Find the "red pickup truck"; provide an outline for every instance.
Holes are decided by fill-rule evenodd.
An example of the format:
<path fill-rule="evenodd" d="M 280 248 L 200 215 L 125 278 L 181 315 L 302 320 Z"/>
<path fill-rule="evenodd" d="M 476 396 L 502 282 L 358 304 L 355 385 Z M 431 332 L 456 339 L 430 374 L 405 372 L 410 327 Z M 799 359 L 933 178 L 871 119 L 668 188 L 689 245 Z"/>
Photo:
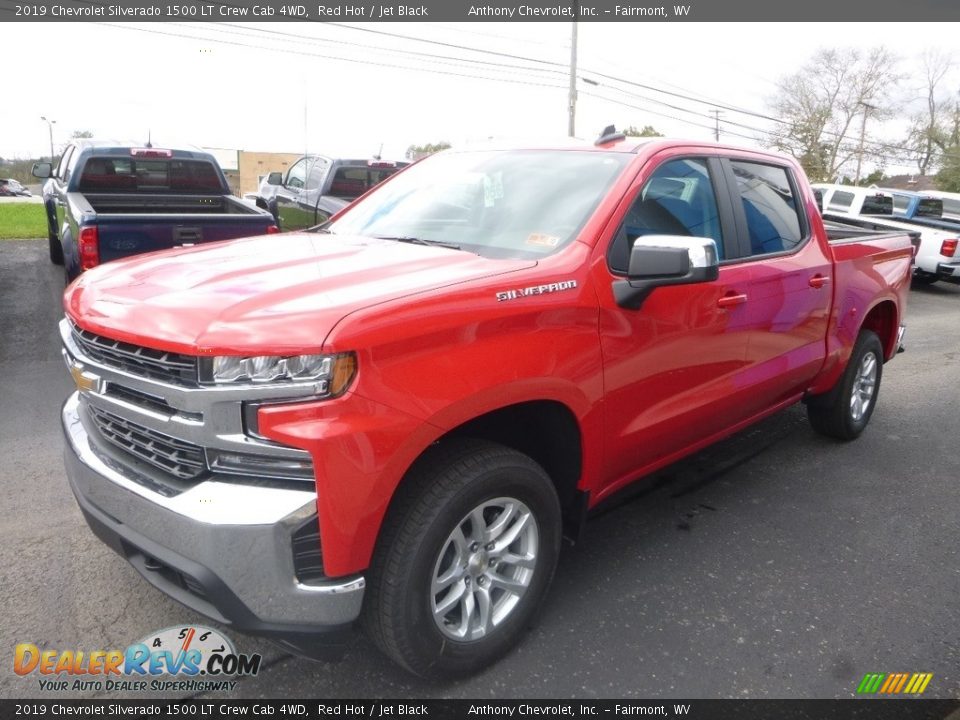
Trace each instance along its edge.
<path fill-rule="evenodd" d="M 709 143 L 626 138 L 610 131 L 596 142 L 557 147 L 499 147 L 437 154 L 398 173 L 317 231 L 215 244 L 118 261 L 86 273 L 65 292 L 64 356 L 78 387 L 62 408 L 68 480 L 92 529 L 155 586 L 202 614 L 311 656 L 359 622 L 388 656 L 423 677 L 473 672 L 508 652 L 534 617 L 551 583 L 563 535 L 575 537 L 591 507 L 643 476 L 800 400 L 816 430 L 846 441 L 861 434 L 875 409 L 883 366 L 900 350 L 913 247 L 908 235 L 848 232 L 842 240 L 828 239 L 805 175 L 791 158 Z"/>

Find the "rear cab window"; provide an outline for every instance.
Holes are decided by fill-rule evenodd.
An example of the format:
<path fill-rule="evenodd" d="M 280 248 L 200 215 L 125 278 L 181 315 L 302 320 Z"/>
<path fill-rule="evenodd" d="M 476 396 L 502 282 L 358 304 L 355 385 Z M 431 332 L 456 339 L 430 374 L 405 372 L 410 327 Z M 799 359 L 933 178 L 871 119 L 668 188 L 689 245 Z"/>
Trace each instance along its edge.
<path fill-rule="evenodd" d="M 847 212 L 851 207 L 854 199 L 854 195 L 852 192 L 842 191 L 835 191 L 829 199 L 827 210 L 832 210 L 840 212 Z"/>
<path fill-rule="evenodd" d="M 329 194 L 343 199 L 350 200 L 356 199 L 400 169 L 396 167 L 382 168 L 341 166 L 336 169 L 330 185 Z"/>
<path fill-rule="evenodd" d="M 119 156 L 94 157 L 88 159 L 83 168 L 79 186 L 80 192 L 185 192 L 219 194 L 223 192 L 219 175 L 210 162 L 202 160 L 154 159 L 141 159 Z"/>

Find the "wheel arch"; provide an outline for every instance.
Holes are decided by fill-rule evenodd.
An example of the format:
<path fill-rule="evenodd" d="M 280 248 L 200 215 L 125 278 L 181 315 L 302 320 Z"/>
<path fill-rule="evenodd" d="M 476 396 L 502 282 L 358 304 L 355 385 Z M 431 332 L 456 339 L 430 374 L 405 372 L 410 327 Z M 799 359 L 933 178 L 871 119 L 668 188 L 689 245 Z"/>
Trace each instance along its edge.
<path fill-rule="evenodd" d="M 589 494 L 579 488 L 584 469 L 584 433 L 577 415 L 568 404 L 555 399 L 522 400 L 487 410 L 445 428 L 424 445 L 408 464 L 392 493 L 380 523 L 380 530 L 395 507 L 399 505 L 406 489 L 410 472 L 425 456 L 451 440 L 466 439 L 484 440 L 511 448 L 531 458 L 541 466 L 552 481 L 561 505 L 564 535 L 572 539 L 577 539 L 586 516 Z"/>
<path fill-rule="evenodd" d="M 556 400 L 538 400 L 518 403 L 487 412 L 448 431 L 438 441 L 459 437 L 485 440 L 509 447 L 530 457 L 541 466 L 553 482 L 562 508 L 565 534 L 574 539 L 579 535 L 586 507 L 587 494 L 578 490 L 583 472 L 583 435 L 577 417 L 568 406 Z"/>
<path fill-rule="evenodd" d="M 886 299 L 877 303 L 869 310 L 861 324 L 860 330 L 869 330 L 875 333 L 879 338 L 884 351 L 884 360 L 890 360 L 896 353 L 897 349 L 896 345 L 899 325 L 899 315 L 896 304 L 892 300 Z"/>

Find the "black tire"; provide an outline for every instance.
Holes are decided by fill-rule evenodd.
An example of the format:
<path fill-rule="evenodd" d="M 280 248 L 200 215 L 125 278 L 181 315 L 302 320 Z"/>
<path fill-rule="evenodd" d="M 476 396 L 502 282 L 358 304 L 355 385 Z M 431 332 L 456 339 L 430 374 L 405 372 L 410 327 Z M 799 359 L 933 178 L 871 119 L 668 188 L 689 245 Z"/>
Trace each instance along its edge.
<path fill-rule="evenodd" d="M 808 418 L 814 430 L 823 435 L 845 441 L 856 439 L 867 426 L 876 406 L 882 375 L 884 354 L 882 345 L 877 335 L 870 330 L 862 330 L 858 337 L 845 370 L 836 387 L 828 393 L 807 399 Z M 875 378 L 870 389 L 868 399 L 864 400 L 867 385 L 864 376 L 866 364 L 873 362 Z M 854 392 L 858 392 L 859 414 L 854 399 Z"/>
<path fill-rule="evenodd" d="M 386 518 L 367 577 L 363 616 L 364 629 L 382 652 L 410 671 L 427 679 L 447 679 L 471 674 L 496 661 L 516 645 L 533 620 L 552 580 L 561 544 L 561 511 L 555 487 L 543 469 L 527 456 L 504 446 L 476 440 L 454 439 L 433 447 L 411 468 Z M 474 510 L 489 518 L 491 531 L 506 508 L 496 503 L 513 499 L 524 512 L 510 515 L 517 518 L 529 511 L 526 523 L 502 523 L 508 528 L 501 537 L 506 538 L 517 524 L 524 528 L 522 542 L 535 549 L 529 576 L 523 568 L 507 568 L 513 580 L 526 578 L 527 586 L 517 600 L 498 586 L 495 575 L 506 568 L 494 559 L 494 542 L 476 551 L 476 543 L 466 548 L 472 552 L 449 559 L 455 532 L 464 528 Z M 459 613 L 461 629 L 471 627 L 472 612 L 458 599 L 442 618 L 437 598 L 446 591 L 435 591 L 432 585 L 445 563 L 464 577 L 449 585 L 450 595 L 460 587 L 461 597 L 471 596 L 480 608 L 480 594 L 485 591 L 487 597 L 513 606 L 481 637 L 458 639 L 450 636 L 458 627 L 447 618 Z M 471 582 L 469 575 L 489 562 L 488 570 Z M 515 558 L 518 545 L 509 543 L 504 551 Z M 478 609 L 474 625 L 484 624 Z M 532 516 L 534 541 L 529 540 Z M 493 619 L 497 613 L 488 609 L 487 617 Z"/>
<path fill-rule="evenodd" d="M 49 254 L 50 261 L 55 265 L 62 266 L 64 263 L 63 251 L 58 238 L 51 234 L 48 236 Z"/>

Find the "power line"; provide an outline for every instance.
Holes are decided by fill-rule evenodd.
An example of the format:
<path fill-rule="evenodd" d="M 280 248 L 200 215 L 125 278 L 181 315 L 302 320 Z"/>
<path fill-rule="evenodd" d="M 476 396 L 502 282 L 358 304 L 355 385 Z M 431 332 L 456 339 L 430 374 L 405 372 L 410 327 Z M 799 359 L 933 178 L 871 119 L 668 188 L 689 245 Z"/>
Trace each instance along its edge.
<path fill-rule="evenodd" d="M 449 47 L 474 53 L 494 55 L 547 66 L 549 69 L 520 66 L 507 66 L 516 69 L 535 72 L 539 71 L 561 73 L 564 64 L 531 57 L 455 44 L 397 33 L 340 23 L 327 23 L 330 25 L 356 31 L 444 47 Z M 584 71 L 611 81 L 694 102 L 701 103 L 705 101 L 687 94 L 675 92 L 590 69 L 584 67 Z M 716 101 L 707 103 L 717 108 L 789 126 L 792 122 L 755 111 Z M 877 141 L 866 141 L 866 147 L 883 148 L 910 154 L 916 152 L 913 148 Z M 884 155 L 874 149 L 869 154 L 897 162 L 913 162 L 913 156 L 906 158 L 890 154 Z M 725 124 L 732 124 L 776 137 L 785 137 L 773 131 L 756 128 L 726 119 Z M 396 50 L 380 47 L 388 52 L 413 53 L 430 57 L 430 53 L 416 53 L 416 51 L 400 49 Z M 845 135 L 826 130 L 822 134 L 844 140 Z M 685 112 L 696 112 L 647 98 L 643 98 Z M 484 62 L 471 58 L 454 58 L 459 62 Z M 253 32 L 274 33 L 280 32 L 251 28 Z M 294 37 L 307 38 L 289 33 L 279 33 Z M 435 56 L 442 58 L 451 59 L 450 56 Z M 586 82 L 591 83 L 587 78 L 581 77 Z M 612 89 L 623 92 L 617 88 Z"/>
<path fill-rule="evenodd" d="M 513 70 L 520 69 L 532 72 L 551 73 L 562 76 L 566 74 L 561 71 L 550 68 L 539 68 L 522 66 L 508 63 L 502 63 L 477 59 L 436 54 L 404 49 L 389 48 L 381 46 L 373 46 L 341 40 L 316 36 L 310 36 L 281 31 L 262 28 L 246 28 L 240 25 L 229 23 L 211 23 L 211 25 L 246 30 L 257 33 L 296 39 L 297 44 L 327 43 L 367 49 L 373 49 L 383 52 L 404 55 L 412 55 L 432 59 L 452 60 L 461 63 L 480 64 L 498 68 L 503 68 Z M 249 38 L 256 37 L 248 32 L 240 33 L 213 27 L 213 31 Z M 168 23 L 168 25 L 184 25 L 176 23 Z"/>
<path fill-rule="evenodd" d="M 277 47 L 267 48 L 274 52 L 303 57 L 314 57 L 324 59 L 378 67 L 409 70 L 472 79 L 542 87 L 553 89 L 563 89 L 563 86 L 547 84 L 542 82 L 526 81 L 513 78 L 493 77 L 448 71 L 427 67 L 420 67 L 338 56 L 285 49 Z M 262 46 L 222 39 L 178 33 L 170 33 L 159 30 L 106 23 L 93 23 L 105 27 L 204 42 L 210 42 L 239 47 L 258 49 L 264 49 Z"/>
<path fill-rule="evenodd" d="M 477 58 L 423 52 L 405 48 L 392 48 L 259 28 L 250 28 L 222 22 L 223 27 L 242 29 L 242 33 L 219 29 L 213 31 L 251 39 L 258 34 L 292 38 L 305 43 L 327 43 L 369 49 L 378 52 L 419 58 L 464 70 L 463 64 L 483 64 L 492 72 L 520 71 L 524 73 L 545 73 L 565 75 L 565 66 L 560 63 L 533 57 L 473 47 L 364 27 L 358 27 L 342 23 L 323 23 L 348 30 L 485 55 L 495 56 L 532 64 L 538 67 L 488 61 Z M 267 49 L 280 53 L 379 67 L 386 67 L 481 80 L 541 87 L 551 89 L 563 89 L 563 86 L 541 82 L 546 78 L 539 78 L 535 81 L 478 75 L 474 73 L 445 71 L 433 68 L 385 63 L 349 57 L 295 51 L 274 46 Z M 584 67 L 584 71 L 610 81 L 693 102 L 711 105 L 715 108 L 759 118 L 781 125 L 790 126 L 791 122 L 759 112 L 712 100 L 708 103 L 700 98 L 590 69 Z M 882 159 L 900 163 L 913 163 L 914 148 L 878 141 L 865 141 L 870 154 Z M 262 50 L 262 46 L 208 37 L 165 32 L 121 25 L 98 23 L 105 26 L 199 41 L 212 42 Z M 790 136 L 774 130 L 757 128 L 727 119 L 724 125 L 733 125 L 776 138 L 786 139 Z M 637 98 L 701 117 L 708 117 L 702 113 L 644 96 L 632 95 Z M 905 153 L 909 156 L 878 152 L 878 148 Z M 824 130 L 825 134 L 843 140 L 845 135 Z M 756 141 L 758 138 L 727 131 L 732 135 Z M 659 113 L 654 114 L 695 125 L 676 117 Z M 90 0 L 77 0 L 87 5 L 104 6 Z M 612 90 L 629 95 L 628 91 L 612 86 L 606 86 Z M 586 83 L 597 84 L 584 77 L 580 77 Z M 840 146 L 845 152 L 848 146 Z"/>

